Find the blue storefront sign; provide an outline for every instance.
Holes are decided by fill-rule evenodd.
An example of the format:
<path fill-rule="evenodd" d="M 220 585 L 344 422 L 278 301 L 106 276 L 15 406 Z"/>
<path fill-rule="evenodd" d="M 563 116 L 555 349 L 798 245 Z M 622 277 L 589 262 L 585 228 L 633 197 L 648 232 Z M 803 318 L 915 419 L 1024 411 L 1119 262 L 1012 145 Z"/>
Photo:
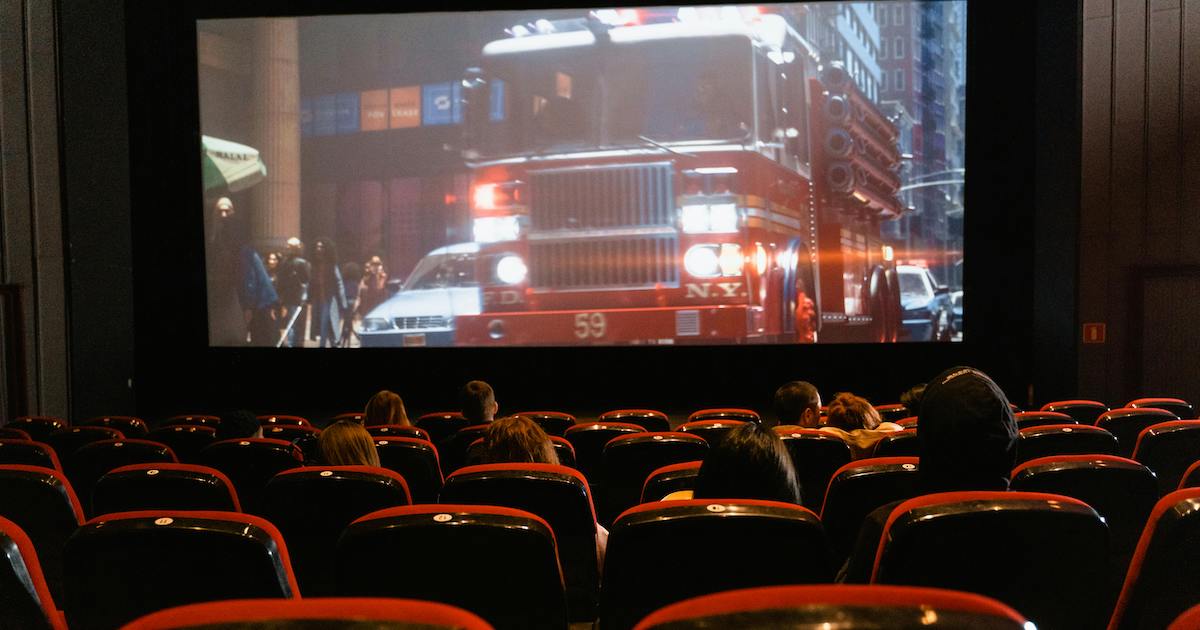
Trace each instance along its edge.
<path fill-rule="evenodd" d="M 456 124 L 461 122 L 461 85 L 457 82 L 422 85 L 422 125 L 439 125 Z"/>
<path fill-rule="evenodd" d="M 497 79 L 491 82 L 490 99 L 490 120 L 494 122 L 505 120 L 505 84 L 503 80 Z"/>
<path fill-rule="evenodd" d="M 313 99 L 314 103 L 314 112 L 312 134 L 317 136 L 328 135 L 334 135 L 337 131 L 336 117 L 337 111 L 335 95 L 322 95 Z"/>
<path fill-rule="evenodd" d="M 360 94 L 356 92 L 337 93 L 335 100 L 336 104 L 336 132 L 340 134 L 358 133 L 360 125 Z"/>

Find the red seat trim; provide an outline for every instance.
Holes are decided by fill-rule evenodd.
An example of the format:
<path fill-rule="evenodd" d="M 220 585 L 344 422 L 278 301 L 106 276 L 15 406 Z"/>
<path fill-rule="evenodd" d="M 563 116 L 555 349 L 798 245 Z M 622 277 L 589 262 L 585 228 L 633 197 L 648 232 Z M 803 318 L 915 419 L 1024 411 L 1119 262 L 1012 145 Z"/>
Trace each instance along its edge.
<path fill-rule="evenodd" d="M 697 443 L 704 443 L 707 447 L 707 442 L 701 437 L 696 435 L 677 431 L 663 432 L 649 432 L 645 432 L 614 437 L 605 444 L 604 449 L 608 449 L 618 442 L 632 441 L 636 440 L 641 441 L 655 441 L 654 436 L 661 436 L 664 441 L 668 439 L 685 441 Z"/>
<path fill-rule="evenodd" d="M 922 607 L 1001 617 L 1022 625 L 1027 622 L 1017 611 L 996 600 L 977 594 L 942 589 L 919 587 L 869 585 L 816 585 L 812 586 L 779 586 L 734 590 L 688 599 L 662 608 L 642 620 L 634 630 L 642 630 L 658 625 L 688 619 L 747 611 L 766 610 L 816 605 L 883 607 Z"/>
<path fill-rule="evenodd" d="M 473 465 L 458 469 L 446 478 L 446 483 L 450 483 L 454 478 L 474 474 L 497 472 L 538 472 L 552 474 L 566 475 L 581 483 L 585 490 L 589 508 L 593 521 L 597 520 L 596 516 L 592 494 L 589 483 L 582 473 L 575 469 L 567 466 L 541 463 L 495 463 L 491 464 Z"/>
<path fill-rule="evenodd" d="M 300 598 L 300 593 L 295 576 L 291 566 L 288 552 L 284 539 L 278 529 L 264 518 L 239 512 L 210 511 L 162 510 L 145 510 L 113 513 L 97 516 L 82 524 L 86 526 L 107 522 L 144 519 L 156 519 L 163 518 L 205 520 L 228 522 L 254 526 L 266 532 L 276 544 L 281 564 L 285 570 L 287 581 L 294 598 Z"/>
<path fill-rule="evenodd" d="M 13 521 L 0 516 L 0 530 L 15 542 L 24 562 L 25 568 L 35 589 L 43 613 L 52 627 L 56 629 L 65 630 L 66 626 L 63 616 L 58 610 L 50 592 L 35 549 L 27 534 Z"/>
<path fill-rule="evenodd" d="M 1065 400 L 1048 402 L 1040 408 L 1041 411 L 1054 411 L 1051 407 L 1073 406 L 1094 407 L 1102 407 L 1108 410 L 1108 405 L 1099 401 L 1082 399 L 1074 399 L 1070 400 Z"/>
<path fill-rule="evenodd" d="M 1180 482 L 1180 484 L 1177 489 L 1182 490 L 1187 488 L 1185 484 L 1189 476 L 1194 473 L 1198 469 L 1200 469 L 1200 459 L 1189 466 L 1182 476 Z"/>
<path fill-rule="evenodd" d="M 96 450 L 98 446 L 105 445 L 112 445 L 117 443 L 128 444 L 137 444 L 148 445 L 165 449 L 171 457 L 173 462 L 177 463 L 178 459 L 173 450 L 167 445 L 161 442 L 146 439 L 124 438 L 119 439 L 104 440 L 88 443 L 78 450 L 89 449 Z"/>
<path fill-rule="evenodd" d="M 896 506 L 889 515 L 882 532 L 878 546 L 871 574 L 871 580 L 873 584 L 877 578 L 882 557 L 893 524 L 905 513 L 920 508 L 974 501 L 1001 501 L 1005 502 L 1028 501 L 1040 501 L 1066 503 L 1090 508 L 1086 503 L 1070 497 L 1048 493 L 1001 491 L 958 491 L 930 494 L 910 499 Z"/>
<path fill-rule="evenodd" d="M 1120 594 L 1108 626 L 1109 630 L 1115 630 L 1119 627 L 1123 616 L 1132 598 L 1141 569 L 1161 517 L 1181 501 L 1192 499 L 1200 499 L 1200 488 L 1187 488 L 1171 492 L 1159 500 L 1151 511 L 1129 564 Z"/>
<path fill-rule="evenodd" d="M 77 523 L 83 523 L 85 519 L 81 505 L 71 485 L 62 472 L 55 470 L 42 467 L 22 465 L 0 465 L 0 471 L 15 471 L 48 475 L 53 477 L 62 485 L 65 490 L 76 519 Z"/>
<path fill-rule="evenodd" d="M 747 423 L 748 421 L 732 419 L 714 419 L 710 420 L 699 420 L 686 422 L 678 427 L 676 431 L 685 432 L 689 429 L 699 429 L 703 428 L 727 426 L 734 427 Z"/>
<path fill-rule="evenodd" d="M 754 410 L 743 408 L 707 408 L 695 411 L 689 415 L 687 422 L 695 421 L 698 416 L 710 414 L 725 413 L 729 413 L 746 414 L 761 420 L 760 415 Z"/>
<path fill-rule="evenodd" d="M 242 508 L 235 489 L 231 481 L 223 472 L 211 467 L 193 464 L 173 463 L 151 463 L 147 464 L 133 464 L 122 466 L 112 470 L 108 474 L 113 474 L 127 472 L 143 472 L 151 470 L 164 470 L 184 472 L 211 476 L 216 478 L 222 483 L 229 494 L 236 511 L 240 512 Z"/>
<path fill-rule="evenodd" d="M 439 603 L 406 599 L 360 598 L 316 598 L 295 600 L 279 599 L 235 600 L 185 605 L 156 612 L 140 618 L 125 626 L 126 630 L 169 630 L 198 626 L 281 620 L 338 620 L 345 619 L 383 621 L 397 621 L 468 630 L 490 630 L 491 626 L 478 616 L 462 609 Z"/>
<path fill-rule="evenodd" d="M 598 421 L 596 422 L 580 423 L 572 426 L 566 429 L 564 436 L 591 430 L 599 430 L 611 428 L 618 429 L 634 429 L 638 432 L 646 432 L 645 428 L 635 423 L 611 421 Z"/>
<path fill-rule="evenodd" d="M 813 511 L 798 504 L 767 500 L 732 498 L 728 499 L 715 498 L 711 499 L 693 499 L 664 502 L 654 502 L 642 504 L 630 508 L 621 513 L 614 521 L 614 526 L 626 517 L 641 513 L 667 509 L 675 509 L 689 507 L 704 507 L 714 504 L 775 508 L 795 511 L 809 514 L 815 518 L 819 518 Z"/>
<path fill-rule="evenodd" d="M 1100 431 L 1106 433 L 1111 433 L 1104 428 L 1093 425 L 1079 424 L 1054 424 L 1050 425 L 1044 425 L 1032 427 L 1027 427 L 1018 431 L 1023 435 L 1027 433 L 1038 432 L 1052 432 L 1050 431 L 1060 432 L 1064 429 L 1070 429 L 1070 432 L 1081 432 L 1094 433 Z"/>
<path fill-rule="evenodd" d="M 1114 455 L 1098 454 L 1064 454 L 1046 456 L 1027 461 L 1015 467 L 1010 474 L 1010 478 L 1014 478 L 1023 471 L 1033 467 L 1058 463 L 1073 463 L 1102 462 L 1126 464 L 1144 468 L 1142 464 L 1131 459 Z"/>
<path fill-rule="evenodd" d="M 643 484 L 640 496 L 644 499 L 646 491 L 650 483 L 655 477 L 669 473 L 687 470 L 699 470 L 703 462 L 698 460 L 665 465 L 656 469 L 649 474 Z"/>
<path fill-rule="evenodd" d="M 1137 459 L 1140 448 L 1143 442 L 1143 438 L 1152 430 L 1162 430 L 1180 427 L 1188 427 L 1200 429 L 1200 420 L 1187 419 L 1189 420 L 1173 420 L 1159 423 L 1146 427 L 1139 432 L 1133 451 L 1133 458 Z"/>
<path fill-rule="evenodd" d="M 890 457 L 866 458 L 852 461 L 839 467 L 831 476 L 827 485 L 821 510 L 821 514 L 823 518 L 828 499 L 834 482 L 844 472 L 860 468 L 875 466 L 901 466 L 908 464 L 919 466 L 919 458 L 912 456 L 892 456 Z"/>
<path fill-rule="evenodd" d="M 351 465 L 329 466 L 306 466 L 278 472 L 274 477 L 279 477 L 293 475 L 319 473 L 323 471 L 346 472 L 373 475 L 386 478 L 398 482 L 403 489 L 408 502 L 412 503 L 412 495 L 405 479 L 397 472 L 386 468 L 362 465 Z"/>
<path fill-rule="evenodd" d="M 0 439 L 0 445 L 11 443 L 18 445 L 26 446 L 30 444 L 36 445 L 44 452 L 49 454 L 51 460 L 54 465 L 54 470 L 61 472 L 63 471 L 61 464 L 53 448 L 46 443 L 30 440 Z"/>

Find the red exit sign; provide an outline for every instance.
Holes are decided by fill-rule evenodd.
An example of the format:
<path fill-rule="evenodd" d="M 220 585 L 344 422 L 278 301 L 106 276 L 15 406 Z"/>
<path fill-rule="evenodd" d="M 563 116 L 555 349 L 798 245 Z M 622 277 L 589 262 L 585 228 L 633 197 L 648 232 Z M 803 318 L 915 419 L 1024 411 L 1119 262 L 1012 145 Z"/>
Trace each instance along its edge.
<path fill-rule="evenodd" d="M 1088 343 L 1103 344 L 1106 340 L 1106 323 L 1083 323 L 1083 343 Z"/>

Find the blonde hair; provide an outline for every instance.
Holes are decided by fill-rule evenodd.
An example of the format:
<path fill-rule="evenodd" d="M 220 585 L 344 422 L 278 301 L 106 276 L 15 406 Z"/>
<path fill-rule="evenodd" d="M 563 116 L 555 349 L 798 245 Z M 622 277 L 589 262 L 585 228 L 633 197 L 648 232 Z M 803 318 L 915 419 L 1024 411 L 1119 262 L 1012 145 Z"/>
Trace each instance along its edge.
<path fill-rule="evenodd" d="M 495 420 L 489 424 L 483 436 L 484 463 L 537 463 L 560 464 L 552 442 L 544 430 L 532 420 L 523 416 L 511 416 Z"/>
<path fill-rule="evenodd" d="M 874 430 L 881 424 L 882 420 L 880 414 L 866 399 L 847 392 L 843 392 L 836 395 L 827 407 L 827 425 L 847 431 L 862 429 Z"/>
<path fill-rule="evenodd" d="M 318 445 L 325 465 L 362 465 L 378 467 L 380 465 L 378 453 L 372 437 L 363 426 L 351 420 L 344 420 L 333 423 L 323 430 L 318 439 Z"/>
<path fill-rule="evenodd" d="M 365 407 L 363 423 L 366 426 L 372 426 L 392 424 L 406 426 L 410 425 L 403 402 L 400 396 L 388 390 L 383 390 L 372 396 Z"/>

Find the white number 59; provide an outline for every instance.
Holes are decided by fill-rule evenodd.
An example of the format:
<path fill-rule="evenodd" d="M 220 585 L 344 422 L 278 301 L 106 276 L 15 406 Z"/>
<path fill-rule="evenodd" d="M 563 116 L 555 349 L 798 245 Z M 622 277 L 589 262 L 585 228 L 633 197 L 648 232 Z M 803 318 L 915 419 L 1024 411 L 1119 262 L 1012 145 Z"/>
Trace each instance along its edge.
<path fill-rule="evenodd" d="M 595 312 L 597 313 L 579 313 L 575 315 L 574 324 L 574 333 L 577 338 L 582 339 L 587 339 L 588 337 L 601 338 L 605 336 L 606 332 L 606 319 L 604 313 Z"/>

